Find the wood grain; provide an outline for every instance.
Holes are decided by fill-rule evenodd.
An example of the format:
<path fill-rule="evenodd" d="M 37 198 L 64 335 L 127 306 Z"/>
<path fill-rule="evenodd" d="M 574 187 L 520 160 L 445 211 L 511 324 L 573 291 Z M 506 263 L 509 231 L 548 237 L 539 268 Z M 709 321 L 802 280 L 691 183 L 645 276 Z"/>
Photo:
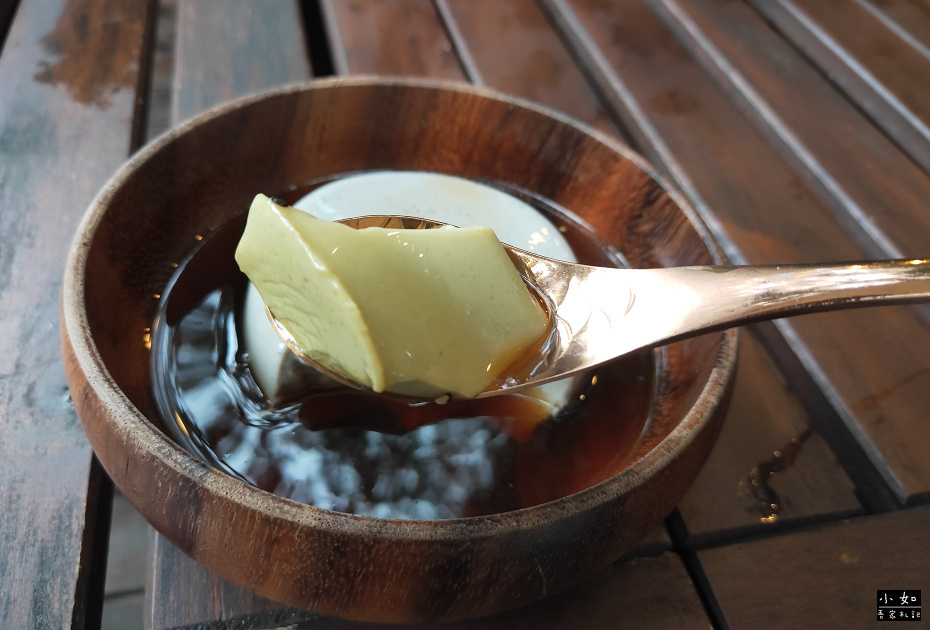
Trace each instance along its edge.
<path fill-rule="evenodd" d="M 626 0 L 614 4 L 596 0 L 579 0 L 553 4 L 565 17 L 575 22 L 573 31 L 579 54 L 586 54 L 611 106 L 624 116 L 642 151 L 675 179 L 688 196 L 706 211 L 704 216 L 737 261 L 752 256 L 753 261 L 779 263 L 789 260 L 815 262 L 817 257 L 838 260 L 855 258 L 860 252 L 853 244 L 831 236 L 842 231 L 819 192 L 806 184 L 755 123 L 706 74 L 688 50 L 645 2 Z M 804 216 L 804 231 L 798 229 L 790 216 Z M 602 64 L 593 55 L 602 55 Z"/>
<path fill-rule="evenodd" d="M 478 620 L 442 625 L 450 630 L 528 630 L 535 629 L 546 630 L 614 627 L 618 623 L 631 630 L 660 627 L 707 628 L 709 621 L 694 587 L 679 557 L 671 552 L 652 557 L 639 557 L 610 567 L 579 586 L 541 602 L 510 612 Z M 162 594 L 166 602 L 177 606 L 160 625 L 151 625 L 151 629 L 186 627 L 298 627 L 304 629 L 358 630 L 388 628 L 423 628 L 435 626 L 360 623 L 328 617 L 283 606 L 248 593 L 202 569 L 180 573 L 158 579 L 167 585 L 176 576 L 175 588 Z M 219 595 L 211 602 L 191 602 L 190 593 L 204 590 L 205 586 Z M 167 569 L 183 565 L 182 559 L 171 557 L 181 553 L 175 549 L 167 549 L 163 557 Z"/>
<path fill-rule="evenodd" d="M 876 622 L 875 592 L 880 589 L 910 589 L 926 591 L 930 586 L 930 573 L 926 570 L 930 559 L 930 508 L 921 507 L 879 517 L 867 517 L 797 533 L 698 552 L 701 564 L 729 628 L 758 630 L 792 628 L 828 629 L 873 627 Z"/>
<path fill-rule="evenodd" d="M 309 61 L 297 2 L 292 0 L 230 0 L 219 3 L 208 0 L 179 0 L 177 8 L 177 40 L 174 75 L 175 87 L 171 108 L 172 125 L 201 112 L 218 103 L 290 82 L 309 79 Z"/>
<path fill-rule="evenodd" d="M 661 4 L 679 34 L 733 94 L 736 101 L 744 100 L 750 109 L 804 166 L 807 176 L 832 197 L 830 208 L 863 250 L 869 256 L 896 258 L 925 256 L 930 249 L 930 213 L 926 212 L 926 200 L 930 198 L 930 177 L 894 145 L 845 95 L 825 81 L 821 73 L 744 3 L 721 3 L 714 0 L 664 0 Z"/>
<path fill-rule="evenodd" d="M 623 138 L 623 133 L 612 120 L 536 3 L 531 0 L 505 0 L 493 2 L 472 2 L 468 0 L 448 0 L 449 13 L 462 37 L 457 49 L 465 48 L 469 57 L 473 60 L 485 84 L 503 92 L 533 101 L 575 117 L 609 134 Z"/>
<path fill-rule="evenodd" d="M 727 419 L 714 451 L 678 507 L 685 527 L 689 545 L 703 545 L 721 540 L 794 526 L 811 521 L 841 518 L 862 511 L 851 483 L 821 436 L 815 430 L 809 413 L 755 335 L 748 329 L 741 339 L 740 363 L 734 393 Z"/>
<path fill-rule="evenodd" d="M 917 49 L 925 56 L 930 57 L 930 6 L 921 0 L 856 0 L 867 10 L 913 47 Z"/>
<path fill-rule="evenodd" d="M 518 629 L 567 630 L 579 628 L 611 628 L 620 627 L 631 630 L 664 627 L 672 628 L 705 629 L 711 625 L 708 617 L 680 558 L 671 552 L 656 557 L 635 559 L 625 563 L 615 564 L 590 580 L 566 592 L 520 610 L 466 624 L 452 624 L 452 630 L 497 630 Z"/>
<path fill-rule="evenodd" d="M 465 77 L 434 5 L 430 0 L 322 0 L 320 4 L 327 22 L 334 68 L 337 74 L 366 74 L 417 76 L 456 80 Z"/>
<path fill-rule="evenodd" d="M 886 133 L 926 171 L 930 173 L 930 88 L 926 82 L 914 79 L 926 75 L 930 72 L 930 59 L 907 42 L 860 3 L 831 0 L 785 0 L 769 1 L 750 0 L 750 4 L 776 26 L 795 45 L 827 72 L 833 81 L 872 118 L 876 125 Z"/>
<path fill-rule="evenodd" d="M 664 527 L 657 527 L 623 560 L 567 592 L 545 601 L 499 616 L 444 626 L 452 629 L 473 630 L 488 628 L 576 628 L 584 621 L 597 622 L 593 627 L 601 627 L 614 616 L 623 616 L 627 628 L 651 628 L 656 622 L 656 613 L 662 622 L 682 619 L 698 628 L 706 628 L 705 614 L 679 559 L 669 551 L 671 542 Z M 146 615 L 148 629 L 158 630 L 171 628 L 232 625 L 252 627 L 276 627 L 294 624 L 307 629 L 397 628 L 402 626 L 361 624 L 329 617 L 290 607 L 262 597 L 224 580 L 192 560 L 157 534 L 153 534 L 151 576 L 153 590 L 148 594 L 149 606 L 157 603 L 158 613 Z M 663 597 L 675 602 L 672 607 L 653 608 L 642 603 L 651 600 L 660 603 Z M 654 590 L 651 584 L 662 584 L 661 590 Z"/>
<path fill-rule="evenodd" d="M 608 4 L 594 0 L 575 0 L 553 5 L 578 43 L 575 54 L 586 58 L 611 103 L 625 119 L 643 151 L 670 174 L 692 200 L 735 260 L 758 263 L 862 259 L 865 254 L 845 233 L 824 197 L 797 169 L 797 164 L 713 81 L 659 17 L 644 3 L 631 0 Z M 930 442 L 930 427 L 921 419 L 930 401 L 930 353 L 914 344 L 927 343 L 927 324 L 914 309 L 892 307 L 799 317 L 777 324 L 787 343 L 796 350 L 809 374 L 830 399 L 848 432 L 856 438 L 899 501 L 919 501 L 930 489 L 930 462 L 923 456 Z"/>
<path fill-rule="evenodd" d="M 319 615 L 286 606 L 255 594 L 223 579 L 196 562 L 153 530 L 150 540 L 149 572 L 145 608 L 145 627 L 151 630 L 218 625 L 234 622 L 242 627 L 275 627 L 293 623 L 320 619 Z"/>
<path fill-rule="evenodd" d="M 60 286 L 65 256 L 81 215 L 100 186 L 128 156 L 149 4 L 131 1 L 61 0 L 22 0 L 0 57 L 0 183 L 0 319 L 0 495 L 0 627 L 82 627 L 95 624 L 102 598 L 102 580 L 93 576 L 102 569 L 92 551 L 106 534 L 107 513 L 105 478 L 93 472 L 90 448 L 78 422 L 68 394 L 57 336 Z"/>

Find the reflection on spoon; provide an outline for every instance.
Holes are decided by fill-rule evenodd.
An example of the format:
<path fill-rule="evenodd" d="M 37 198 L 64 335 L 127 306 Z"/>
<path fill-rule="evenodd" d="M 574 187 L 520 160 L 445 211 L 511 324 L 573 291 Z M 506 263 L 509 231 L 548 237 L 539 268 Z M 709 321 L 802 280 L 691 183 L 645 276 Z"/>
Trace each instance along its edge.
<path fill-rule="evenodd" d="M 849 264 L 755 266 L 714 266 L 647 269 L 614 269 L 562 262 L 504 245 L 515 265 L 528 284 L 543 297 L 549 309 L 553 331 L 536 353 L 518 361 L 476 398 L 516 391 L 561 379 L 629 353 L 687 337 L 740 324 L 801 314 L 854 307 L 930 301 L 930 260 L 877 261 Z M 363 388 L 302 354 L 287 330 L 267 311 L 278 335 L 303 362 L 348 385 Z M 391 217 L 371 216 L 341 221 L 357 229 L 384 224 Z M 440 222 L 418 221 L 420 228 L 442 227 Z"/>

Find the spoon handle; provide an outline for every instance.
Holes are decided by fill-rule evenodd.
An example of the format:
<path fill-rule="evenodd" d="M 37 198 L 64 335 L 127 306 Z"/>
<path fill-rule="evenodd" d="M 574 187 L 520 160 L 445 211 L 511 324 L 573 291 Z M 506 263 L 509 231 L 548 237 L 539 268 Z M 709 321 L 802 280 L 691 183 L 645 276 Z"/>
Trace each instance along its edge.
<path fill-rule="evenodd" d="M 888 261 L 826 265 L 722 266 L 639 269 L 612 269 L 571 265 L 510 252 L 523 262 L 528 279 L 552 299 L 558 340 L 545 361 L 537 365 L 525 382 L 539 384 L 598 364 L 633 351 L 701 333 L 745 323 L 807 313 L 859 306 L 930 301 L 930 260 Z"/>
<path fill-rule="evenodd" d="M 645 309 L 645 301 L 654 301 L 674 313 L 666 334 L 674 336 L 746 322 L 778 318 L 792 315 L 852 307 L 930 301 L 930 260 L 895 260 L 851 264 L 708 267 L 696 267 L 638 270 L 627 281 L 632 300 Z"/>

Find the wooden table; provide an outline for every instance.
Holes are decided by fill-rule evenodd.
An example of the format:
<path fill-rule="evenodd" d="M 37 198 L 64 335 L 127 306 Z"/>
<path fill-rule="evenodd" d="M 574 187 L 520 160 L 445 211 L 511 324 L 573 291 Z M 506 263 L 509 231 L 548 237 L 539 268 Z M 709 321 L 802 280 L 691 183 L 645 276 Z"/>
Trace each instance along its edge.
<path fill-rule="evenodd" d="M 314 76 L 368 73 L 435 77 L 481 84 L 555 108 L 633 145 L 691 200 L 732 259 L 743 264 L 930 256 L 930 3 L 924 0 L 529 0 L 178 0 L 171 117 L 173 124 L 231 97 Z M 930 590 L 930 311 L 926 307 L 888 307 L 808 316 L 750 327 L 743 336 L 735 398 L 717 448 L 680 506 L 634 555 L 576 588 L 529 608 L 456 628 L 857 628 L 875 625 L 878 589 Z M 0 4 L 0 422 L 0 628 L 92 627 L 99 624 L 111 487 L 93 458 L 68 397 L 58 346 L 58 292 L 65 254 L 79 219 L 97 189 L 143 141 L 157 2 L 132 0 L 2 0 Z M 153 629 L 181 627 L 346 628 L 364 627 L 282 607 L 221 581 L 157 537 L 151 547 L 145 623 Z"/>

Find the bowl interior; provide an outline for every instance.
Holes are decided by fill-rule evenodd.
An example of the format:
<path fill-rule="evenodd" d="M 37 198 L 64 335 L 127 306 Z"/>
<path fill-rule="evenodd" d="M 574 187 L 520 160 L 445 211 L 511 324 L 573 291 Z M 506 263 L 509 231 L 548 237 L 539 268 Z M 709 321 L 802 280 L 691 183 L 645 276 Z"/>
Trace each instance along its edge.
<path fill-rule="evenodd" d="M 247 208 L 256 192 L 285 191 L 314 180 L 349 172 L 380 169 L 421 170 L 453 174 L 478 180 L 500 181 L 536 193 L 569 210 L 636 267 L 694 265 L 715 263 L 715 255 L 673 198 L 631 153 L 626 157 L 572 125 L 549 119 L 545 113 L 522 109 L 517 117 L 507 101 L 489 99 L 471 92 L 375 84 L 283 93 L 233 109 L 177 134 L 113 187 L 89 251 L 86 279 L 87 318 L 100 355 L 118 387 L 147 418 L 161 425 L 152 399 L 146 340 L 161 294 L 178 262 L 185 259 L 201 238 Z M 668 346 L 668 370 L 659 387 L 676 389 L 674 413 L 660 400 L 650 433 L 639 449 L 647 452 L 669 433 L 700 394 L 714 365 L 721 336 L 717 333 Z"/>
<path fill-rule="evenodd" d="M 78 409 L 104 466 L 145 515 L 172 540 L 213 569 L 274 597 L 331 613 L 363 618 L 375 614 L 340 600 L 335 604 L 314 585 L 286 588 L 282 576 L 241 577 L 249 572 L 221 553 L 231 544 L 226 534 L 185 538 L 183 526 L 196 530 L 193 520 L 175 524 L 164 514 L 181 504 L 157 505 L 142 498 L 143 482 L 134 477 L 128 461 L 171 460 L 164 466 L 194 484 L 214 483 L 211 472 L 173 446 L 162 433 L 144 445 L 121 433 L 149 433 L 162 425 L 151 391 L 148 340 L 159 297 L 178 263 L 186 258 L 199 240 L 248 207 L 256 192 L 275 193 L 338 174 L 376 169 L 425 170 L 505 183 L 543 197 L 567 209 L 636 267 L 713 264 L 721 261 L 716 248 L 679 199 L 667 191 L 641 159 L 616 144 L 549 113 L 469 88 L 441 88 L 434 85 L 359 80 L 290 88 L 226 106 L 180 127 L 136 156 L 102 192 L 83 227 L 69 272 L 81 288 L 76 306 L 85 328 L 70 326 L 63 334 L 88 346 L 99 357 L 94 365 L 76 360 L 85 376 L 99 370 L 90 387 L 104 404 Z M 582 512 L 595 503 L 617 500 L 692 445 L 693 437 L 719 410 L 730 371 L 720 369 L 733 358 L 733 337 L 721 331 L 667 346 L 649 428 L 635 449 L 636 475 L 620 476 L 577 503 Z M 404 620 L 480 615 L 531 599 L 537 594 L 515 597 L 504 581 L 500 596 L 482 595 L 483 606 L 449 603 L 443 608 L 388 614 L 382 609 L 376 618 Z M 623 516 L 628 539 L 643 534 L 676 503 L 687 482 L 666 482 L 663 498 L 644 499 L 639 517 Z M 223 486 L 239 505 L 255 502 L 257 518 L 298 520 L 310 518 L 298 507 L 233 486 Z M 591 556 L 566 574 L 565 585 L 608 560 Z M 544 511 L 513 517 L 520 527 L 535 527 L 552 515 Z M 701 440 L 691 469 L 700 465 L 713 437 Z M 315 531 L 326 530 L 329 516 L 315 515 Z M 209 523 L 211 518 L 203 500 L 198 518 Z M 601 540 L 579 532 L 571 540 Z M 606 543 L 615 554 L 624 543 Z M 405 526 L 390 525 L 393 536 Z"/>

